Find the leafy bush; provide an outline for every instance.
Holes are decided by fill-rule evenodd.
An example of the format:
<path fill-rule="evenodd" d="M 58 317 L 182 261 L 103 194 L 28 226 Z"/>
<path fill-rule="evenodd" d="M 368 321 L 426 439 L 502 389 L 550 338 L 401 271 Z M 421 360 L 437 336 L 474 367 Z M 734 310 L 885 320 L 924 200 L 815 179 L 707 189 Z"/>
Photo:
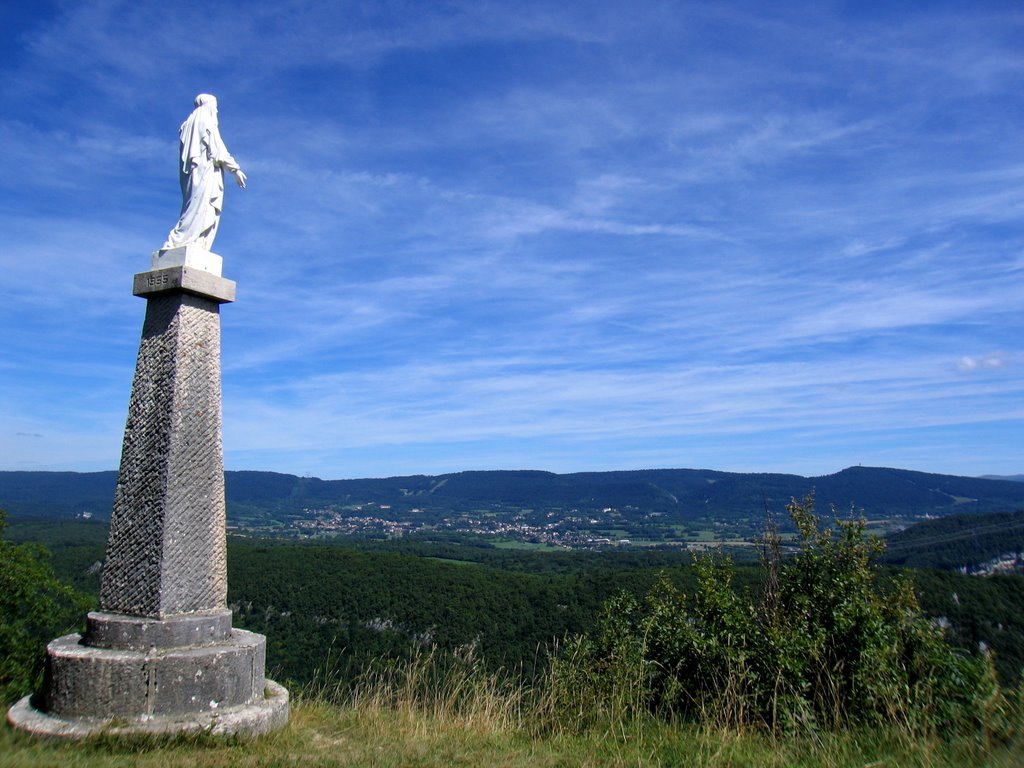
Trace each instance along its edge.
<path fill-rule="evenodd" d="M 7 705 L 38 687 L 45 659 L 47 641 L 74 628 L 83 618 L 89 607 L 89 600 L 58 580 L 53 572 L 47 550 L 35 544 L 16 544 L 2 539 L 7 515 L 0 509 L 0 700 Z"/>
<path fill-rule="evenodd" d="M 623 594 L 606 603 L 595 633 L 569 641 L 552 667 L 553 700 L 562 717 L 581 725 L 597 717 L 623 718 L 643 711 L 724 727 L 756 726 L 775 731 L 894 723 L 918 732 L 981 733 L 1006 730 L 1007 706 L 988 655 L 968 656 L 949 647 L 940 629 L 925 619 L 908 580 L 885 578 L 874 562 L 883 545 L 865 532 L 864 519 L 837 520 L 835 529 L 823 528 L 809 496 L 786 507 L 798 533 L 799 553 L 783 561 L 779 553 L 779 536 L 772 528 L 766 533 L 762 588 L 758 594 L 733 589 L 733 563 L 719 554 L 697 559 L 697 585 L 692 595 L 684 594 L 664 579 L 642 601 Z"/>

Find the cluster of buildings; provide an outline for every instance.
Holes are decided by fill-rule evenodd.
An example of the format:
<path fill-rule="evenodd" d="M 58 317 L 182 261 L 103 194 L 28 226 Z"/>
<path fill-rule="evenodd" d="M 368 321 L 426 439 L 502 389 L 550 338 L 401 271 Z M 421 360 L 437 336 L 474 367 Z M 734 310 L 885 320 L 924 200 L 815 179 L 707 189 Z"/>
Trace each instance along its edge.
<path fill-rule="evenodd" d="M 617 514 L 616 510 L 608 508 L 599 513 L 581 516 L 576 509 L 564 514 L 560 512 L 496 514 L 449 513 L 439 520 L 418 520 L 415 515 L 424 513 L 421 509 L 410 509 L 407 514 L 393 514 L 387 505 L 365 504 L 339 510 L 334 508 L 304 509 L 302 515 L 291 519 L 290 528 L 299 537 L 330 537 L 334 536 L 396 539 L 421 531 L 428 531 L 485 536 L 572 549 L 582 549 L 631 544 L 629 539 L 610 536 L 601 527 L 608 528 L 610 516 Z"/>
<path fill-rule="evenodd" d="M 988 576 L 999 574 L 1017 574 L 1024 573 L 1024 553 L 1018 552 L 1012 552 L 1003 554 L 977 566 L 970 567 L 965 566 L 960 569 L 961 573 L 968 573 L 974 575 Z"/>

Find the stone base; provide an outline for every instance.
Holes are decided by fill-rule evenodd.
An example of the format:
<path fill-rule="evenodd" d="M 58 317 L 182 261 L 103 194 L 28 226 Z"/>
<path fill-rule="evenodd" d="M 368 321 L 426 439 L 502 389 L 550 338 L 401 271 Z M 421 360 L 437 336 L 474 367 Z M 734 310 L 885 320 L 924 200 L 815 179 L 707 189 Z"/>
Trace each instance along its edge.
<path fill-rule="evenodd" d="M 223 609 L 178 616 L 163 620 L 99 611 L 87 613 L 87 625 L 83 640 L 84 644 L 90 647 L 140 651 L 165 648 L 208 645 L 228 640 L 232 634 L 231 610 Z"/>
<path fill-rule="evenodd" d="M 287 723 L 289 708 L 286 690 L 264 677 L 266 637 L 230 627 L 230 611 L 224 610 L 161 621 L 101 612 L 89 613 L 87 635 L 73 634 L 58 638 L 48 644 L 44 686 L 40 693 L 24 698 L 7 713 L 10 725 L 39 735 L 76 737 L 95 733 L 156 734 L 206 731 L 225 734 L 261 734 Z"/>
<path fill-rule="evenodd" d="M 154 271 L 176 266 L 195 267 L 221 277 L 223 260 L 221 256 L 196 245 L 193 244 L 174 248 L 159 250 L 152 253 L 150 269 Z"/>
<path fill-rule="evenodd" d="M 289 713 L 289 694 L 283 687 L 267 679 L 262 699 L 244 706 L 232 707 L 188 715 L 146 717 L 129 721 L 118 718 L 87 717 L 67 718 L 38 710 L 33 706 L 30 695 L 25 697 L 8 710 L 7 721 L 11 726 L 38 737 L 76 739 L 98 735 L 125 736 L 150 736 L 207 733 L 218 736 L 259 736 L 283 727 L 287 724 Z"/>
<path fill-rule="evenodd" d="M 249 704 L 262 696 L 264 687 L 265 636 L 235 629 L 227 640 L 210 645 L 144 650 L 100 648 L 84 645 L 78 633 L 58 638 L 48 644 L 45 683 L 40 705 L 48 712 L 63 717 L 91 717 L 96 715 L 132 718 L 196 713 Z"/>

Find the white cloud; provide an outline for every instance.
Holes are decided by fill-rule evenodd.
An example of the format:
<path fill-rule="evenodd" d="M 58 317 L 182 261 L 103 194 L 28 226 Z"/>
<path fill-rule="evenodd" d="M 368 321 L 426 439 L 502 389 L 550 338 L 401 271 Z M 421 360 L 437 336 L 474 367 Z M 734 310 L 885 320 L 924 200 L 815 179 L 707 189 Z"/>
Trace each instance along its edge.
<path fill-rule="evenodd" d="M 1002 356 L 996 355 L 991 355 L 980 357 L 969 356 L 965 355 L 959 359 L 957 366 L 960 371 L 966 372 L 970 372 L 987 369 L 995 369 L 1003 367 L 1005 362 Z"/>

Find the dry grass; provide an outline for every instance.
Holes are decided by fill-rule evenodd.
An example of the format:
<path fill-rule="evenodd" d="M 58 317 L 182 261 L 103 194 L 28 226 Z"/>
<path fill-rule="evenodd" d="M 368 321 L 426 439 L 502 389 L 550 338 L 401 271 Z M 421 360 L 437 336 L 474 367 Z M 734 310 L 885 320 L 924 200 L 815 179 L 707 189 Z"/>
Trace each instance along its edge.
<path fill-rule="evenodd" d="M 296 694 L 289 727 L 256 741 L 196 737 L 156 740 L 91 739 L 80 743 L 38 742 L 5 727 L 0 730 L 0 768 L 80 767 L 119 768 L 253 768 L 265 766 L 494 766 L 545 768 L 580 766 L 707 766 L 711 768 L 738 768 L 742 766 L 838 768 L 960 768 L 986 766 L 997 768 L 1024 765 L 1024 742 L 987 748 L 967 741 L 948 743 L 935 738 L 913 738 L 904 729 L 810 734 L 786 738 L 735 728 L 670 724 L 621 710 L 583 725 L 558 719 L 550 680 L 531 688 L 516 674 L 486 672 L 470 647 L 452 656 L 428 650 L 406 661 L 374 664 L 354 685 L 340 685 L 325 673 L 314 687 Z"/>
<path fill-rule="evenodd" d="M 1024 746 L 1016 745 L 985 752 L 968 743 L 948 744 L 933 739 L 910 742 L 897 732 L 828 733 L 817 738 L 771 738 L 761 734 L 639 721 L 594 726 L 583 732 L 533 735 L 527 730 L 510 730 L 504 714 L 488 728 L 481 709 L 444 707 L 437 718 L 407 703 L 394 710 L 380 700 L 366 708 L 313 701 L 298 701 L 287 729 L 255 741 L 227 740 L 199 737 L 153 741 L 118 741 L 97 739 L 75 744 L 37 742 L 7 729 L 0 730 L 0 767 L 119 768 L 255 768 L 259 766 L 533 766 L 703 766 L 711 768 L 738 768 L 742 766 L 838 768 L 871 766 L 875 768 L 1007 768 L 1024 764 Z"/>

